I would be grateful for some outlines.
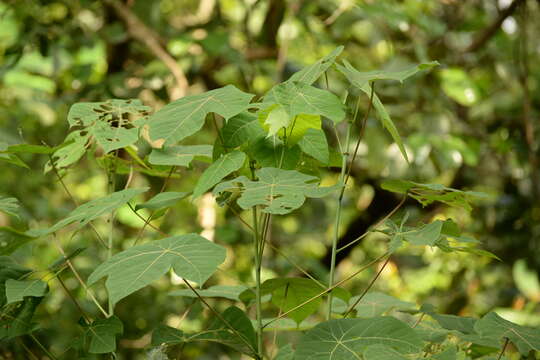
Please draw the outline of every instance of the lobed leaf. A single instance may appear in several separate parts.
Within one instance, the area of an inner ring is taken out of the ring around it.
[[[22,301],[25,297],[29,296],[34,297],[43,297],[47,293],[48,289],[47,283],[40,280],[20,280],[8,279],[5,284],[7,304]]]
[[[301,139],[298,144],[303,152],[311,156],[319,161],[323,164],[328,164],[330,155],[327,140],[324,131],[316,129],[310,128]]]
[[[257,118],[254,114],[247,112],[243,112],[228,120],[221,130],[225,147],[234,148],[249,142],[252,142],[258,139],[265,136],[265,131],[261,126]]]
[[[246,159],[246,155],[240,151],[233,151],[233,152],[225,154],[207,168],[200,177],[193,191],[193,199],[198,197],[218,183],[228,175],[242,167]]]
[[[94,354],[103,354],[112,352],[116,350],[116,337],[123,333],[123,324],[119,318],[114,316],[108,318],[95,320],[89,325],[83,325],[84,333],[81,340],[83,348],[88,348],[88,352]]]
[[[215,244],[196,234],[187,234],[154,241],[147,244],[135,246],[117,254],[101,264],[95,269],[88,279],[88,284],[92,285],[103,277],[107,277],[106,285],[110,300],[113,305],[125,297],[142,288],[161,277],[172,268],[177,275],[202,285],[217,269],[220,264],[224,261],[226,253],[225,248]]]
[[[221,115],[227,120],[247,109],[253,96],[252,94],[245,93],[230,84],[225,87],[209,91],[202,94],[189,96],[184,97],[170,103],[152,115],[148,121],[149,131],[149,137],[155,148],[160,148],[164,145],[172,145],[197,132],[202,128],[206,115],[210,113],[215,113]]]

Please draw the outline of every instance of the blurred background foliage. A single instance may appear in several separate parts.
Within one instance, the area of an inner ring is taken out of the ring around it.
[[[407,211],[411,224],[451,218],[502,260],[410,247],[397,253],[374,287],[407,301],[435,304],[441,313],[479,316],[494,308],[511,320],[524,325],[540,326],[540,209],[538,163],[540,100],[540,2],[531,0],[384,0],[158,0],[154,1],[132,0],[2,0],[0,10],[0,142],[60,145],[68,131],[66,115],[71,104],[81,101],[100,101],[110,98],[138,98],[155,110],[173,99],[230,84],[260,96],[274,84],[344,44],[343,57],[359,70],[396,69],[436,59],[442,66],[401,84],[377,82],[376,89],[404,138],[412,164],[405,163],[395,144],[374,118],[370,118],[353,168],[350,188],[346,195],[340,246],[358,237],[399,203],[400,198],[379,188],[382,179],[401,178],[490,193],[491,197],[469,213],[437,204],[424,208],[409,200],[394,218],[400,219]],[[202,329],[209,314],[193,299],[167,296],[169,292],[183,287],[172,276],[123,300],[116,309],[126,328],[117,352],[122,359],[145,359],[152,329],[162,322],[188,331]],[[252,285],[250,237],[233,214],[218,207],[208,195],[195,203],[184,201],[155,222],[165,231],[174,234],[200,232],[229,248],[227,262],[209,284]],[[42,175],[47,156],[22,154],[19,158],[28,168],[13,164],[13,159],[0,158],[0,195],[17,197],[24,207],[20,220],[0,214],[0,225],[21,229],[47,226],[68,213],[74,206],[52,171]],[[335,200],[313,200],[291,215],[275,218],[271,230],[271,243],[320,279],[327,279]],[[81,330],[75,321],[80,315],[58,283],[50,281],[51,291],[36,315],[43,329],[35,335],[57,355],[63,354]],[[64,182],[80,203],[107,193],[107,177],[99,154],[90,154],[64,174]],[[342,276],[384,251],[383,236],[376,233],[339,254],[338,276]],[[59,238],[66,249],[87,248],[75,261],[85,277],[103,256],[88,230],[74,234],[60,233]],[[26,245],[14,253],[20,263],[32,269],[44,269],[60,255],[53,244],[44,239]],[[132,246],[143,224],[127,207],[119,211],[114,234],[116,251]],[[268,247],[264,265],[264,278],[277,275],[302,276],[287,260]],[[193,169],[174,172],[167,186],[170,191],[188,191],[206,164],[198,162]],[[182,349],[182,359],[198,358],[215,359],[223,350],[216,345],[189,344]],[[331,71],[322,85],[341,95],[348,91],[351,107],[358,95],[337,72]],[[24,354],[23,345],[40,355],[41,351],[29,338],[7,346],[0,357]],[[150,185],[155,194],[163,184],[163,178],[136,173],[132,185]],[[361,292],[377,268],[361,274],[347,285],[352,294]],[[213,143],[216,131],[210,125],[191,139],[195,143]],[[84,293],[71,273],[61,274],[68,287],[83,299]],[[330,168],[320,176],[329,184],[337,180],[337,169]],[[90,301],[80,301],[89,314],[97,312]],[[148,146],[140,143],[139,155],[148,154]],[[147,229],[144,236],[150,239],[160,236]],[[97,225],[99,231],[107,232],[106,221]],[[278,340],[283,343],[297,335],[292,333]],[[368,107],[365,98],[360,111]],[[336,144],[335,134],[327,135]],[[268,316],[278,312],[268,308]]]

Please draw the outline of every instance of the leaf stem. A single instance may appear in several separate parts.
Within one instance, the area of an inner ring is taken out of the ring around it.
[[[391,257],[388,257],[383,264],[379,270],[359,297],[355,302],[353,305],[351,305],[343,316],[345,318],[349,315],[356,306],[362,299],[372,287],[377,279],[378,279],[382,272],[385,268],[389,262],[390,258]]]
[[[262,307],[261,298],[261,263],[262,257],[260,251],[260,236],[259,231],[257,211],[257,207],[255,205],[252,209],[254,236],[255,270],[255,275],[256,287],[255,291],[256,299],[256,318],[257,326],[256,330],[257,334],[257,353],[262,360],[263,356],[263,335],[262,328],[263,330],[261,307]]]
[[[497,358],[497,360],[498,360],[502,359],[502,355],[503,356],[506,349],[509,343],[509,338],[507,337],[505,337],[505,341],[503,346]]]
[[[57,360],[57,357],[52,354],[35,336],[31,333],[29,335],[30,337],[42,350],[51,360]]]

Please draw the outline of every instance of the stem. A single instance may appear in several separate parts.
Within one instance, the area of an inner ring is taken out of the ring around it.
[[[371,288],[374,284],[377,279],[378,279],[382,272],[384,270],[390,259],[390,257],[388,257],[377,273],[373,278],[366,288],[364,290],[357,300],[356,300],[354,304],[349,307],[349,308],[343,316],[344,318],[348,317],[349,312],[350,314],[357,304],[358,304]]]
[[[501,351],[498,356],[497,359],[498,360],[502,359],[502,357],[504,353],[509,342],[509,338],[506,337],[505,340],[503,347],[501,350]]]
[[[341,217],[342,201],[345,189],[345,185],[344,180],[345,180],[346,168],[351,129],[351,123],[348,124],[345,146],[342,150],[342,163],[339,181],[342,185],[341,191],[337,200],[337,209],[335,218],[334,229],[334,235],[332,241],[332,245],[331,262],[329,278],[329,287],[333,286],[335,274],[335,266],[337,250],[337,244],[339,237],[339,228]],[[331,316],[332,308],[332,294],[329,292],[328,299],[327,320],[330,320]]]
[[[256,289],[255,293],[256,297],[256,316],[257,326],[256,330],[257,334],[257,352],[258,356],[262,359],[263,355],[263,340],[261,306],[261,263],[262,257],[260,251],[260,238],[258,222],[257,209],[258,208],[254,207],[252,209],[253,220],[254,238],[255,262],[255,273]]]
[[[48,350],[47,349],[31,332],[29,335],[30,337],[42,350],[51,360],[57,360],[57,358]]]
[[[113,157],[111,160],[112,163],[109,169],[108,174],[109,179],[108,184],[109,189],[108,193],[111,194],[115,192],[116,182],[116,165],[118,153],[118,149],[113,153]],[[114,209],[110,211],[109,220],[109,229],[108,244],[107,259],[111,258],[113,254],[113,245],[114,223],[115,211]],[[108,306],[108,310],[109,316],[113,316],[114,310],[113,305],[109,297]]]

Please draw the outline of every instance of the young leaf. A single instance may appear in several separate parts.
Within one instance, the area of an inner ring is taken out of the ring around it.
[[[202,94],[189,96],[184,97],[170,103],[152,115],[148,122],[150,139],[155,145],[154,147],[160,148],[164,145],[172,145],[185,138],[199,131],[203,126],[206,115],[212,112],[223,116],[226,120],[234,116],[247,109],[251,100],[254,95],[245,93],[230,84],[222,88],[213,90]]]
[[[169,326],[163,325],[159,325],[152,333],[151,346],[159,346],[163,344],[168,345],[174,345],[182,343],[185,341],[184,334],[181,330]]]
[[[287,81],[294,81],[303,83],[311,85],[325,72],[329,69],[328,68],[334,64],[336,58],[340,55],[344,48],[343,46],[339,46],[330,53],[313,64],[306,67],[292,75]]]
[[[10,279],[5,282],[7,303],[8,304],[16,302],[21,301],[27,296],[38,297],[43,297],[47,292],[48,287],[46,283],[42,281],[38,280],[18,280]]]
[[[153,197],[149,200],[141,204],[136,205],[135,210],[143,209],[144,208],[152,210],[156,210],[168,207],[189,196],[191,194],[188,192],[162,192]]]
[[[281,106],[288,115],[290,123],[296,115],[302,114],[319,115],[324,116],[336,123],[338,123],[344,119],[345,113],[343,105],[339,98],[330,92],[325,90],[319,89],[304,83],[290,82],[286,82],[273,87],[264,99],[265,103],[275,103]]]
[[[287,137],[287,144],[291,145],[296,144],[302,139],[308,130],[320,130],[322,125],[321,117],[319,115],[299,114],[293,119],[293,123],[286,129]]]
[[[286,128],[291,124],[292,118],[285,110],[282,106],[278,105],[273,105],[266,118],[264,123],[268,128],[268,136],[272,136],[277,135],[279,131]]]
[[[224,141],[226,147],[230,148],[234,148],[249,142],[253,142],[260,138],[265,136],[265,131],[261,126],[256,116],[248,112],[243,112],[228,120],[221,130]]]
[[[408,310],[416,308],[415,304],[397,299],[397,298],[378,292],[370,292],[364,296],[358,304],[354,308],[357,312],[358,316],[363,318],[379,316],[380,315],[394,309],[399,310]],[[355,303],[358,297],[352,297],[350,301],[351,305]]]
[[[3,212],[9,215],[19,218],[20,206],[18,201],[16,198],[8,197],[0,197],[0,212]]]
[[[532,350],[540,351],[540,331],[534,328],[522,326],[513,323],[502,318],[494,312],[490,312],[481,319],[477,321],[474,327],[475,331],[483,337],[495,338],[500,340],[501,345],[504,338],[508,338],[518,349],[521,354],[525,356]]]
[[[295,360],[348,360],[352,357],[359,358],[368,346],[376,344],[386,345],[401,354],[409,354],[416,353],[422,350],[422,341],[412,328],[405,323],[393,317],[376,317],[365,319],[340,319],[327,321],[319,324],[304,334],[298,343],[295,355]]]
[[[113,193],[101,198],[93,200],[81,205],[71,212],[68,216],[51,227],[46,229],[29,231],[28,234],[31,235],[43,236],[55,232],[68,225],[75,222],[80,222],[77,228],[81,228],[91,221],[118,208],[136,196],[148,190],[148,188],[130,188]]]
[[[260,206],[262,212],[274,214],[286,214],[302,206],[306,197],[312,197],[316,198],[325,196],[339,187],[339,185],[328,187],[318,187],[318,178],[306,175],[293,170],[283,170],[276,168],[263,168],[256,171],[257,181],[252,181],[247,178],[242,176],[230,181],[219,184],[214,190],[214,194],[218,195],[224,192],[241,192],[241,196],[237,201],[238,205],[244,209],[248,209],[254,206]]]
[[[240,301],[239,295],[247,289],[247,287],[243,285],[232,286],[226,285],[216,285],[210,287],[206,289],[202,289],[198,290],[198,294],[203,297],[212,297],[225,298],[236,301]],[[179,290],[173,291],[168,294],[170,296],[180,296],[187,297],[196,298],[197,296],[192,290],[188,289],[183,289]]]
[[[193,191],[193,199],[198,197],[218,183],[225,177],[235,171],[241,168],[245,161],[246,155],[240,151],[232,151],[234,152],[228,153],[221,157],[206,169],[200,177]]]
[[[37,239],[37,237],[31,236],[25,232],[21,232],[17,230],[10,227],[0,227],[0,255],[9,255],[14,252],[17,248],[33,240]]]
[[[116,350],[116,337],[123,333],[123,324],[119,318],[115,316],[105,319],[99,319],[94,321],[88,325],[87,324],[83,325],[84,333],[82,336],[83,347],[88,348],[88,352],[94,354],[103,354],[112,352]]]
[[[146,117],[150,111],[149,107],[142,105],[141,101],[137,99],[124,100],[114,99],[103,102],[99,102],[77,103],[72,106],[68,114],[68,121],[71,127],[81,127],[92,136],[103,149],[105,153],[128,146],[136,142],[139,137],[139,130],[133,120],[129,118],[130,115],[134,117]]]
[[[103,277],[108,277],[106,283],[111,303],[115,304],[120,300],[156,280],[172,268],[177,275],[202,285],[216,270],[218,266],[224,261],[226,252],[224,248],[211,242],[196,234],[187,234],[154,241],[147,244],[135,246],[117,254],[97,267],[88,279],[88,284],[92,285]]]
[[[324,131],[311,128],[306,131],[305,135],[301,138],[298,144],[303,152],[311,156],[319,161],[323,164],[328,164],[329,160],[329,150],[327,140]]]
[[[442,202],[450,206],[463,208],[469,211],[472,209],[470,203],[473,201],[481,199],[485,199],[487,195],[483,193],[471,191],[463,191],[451,188],[438,184],[425,184],[402,180],[387,180],[382,183],[381,187],[386,190],[397,193],[406,194],[419,202],[424,206],[426,206],[436,201]]]
[[[160,149],[153,149],[149,156],[148,160],[151,164],[156,165],[184,166],[185,167],[189,166],[192,161],[195,157],[202,157],[211,158],[213,147],[210,145],[188,145],[186,146],[170,146]]]

